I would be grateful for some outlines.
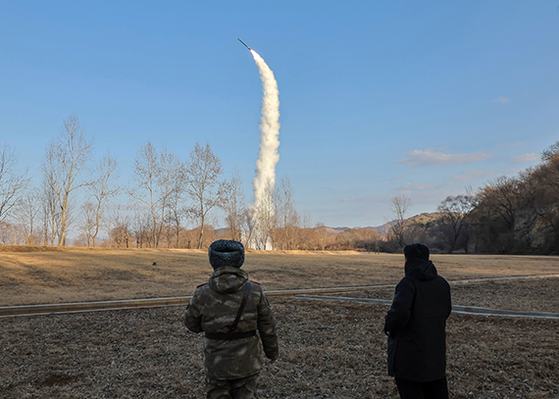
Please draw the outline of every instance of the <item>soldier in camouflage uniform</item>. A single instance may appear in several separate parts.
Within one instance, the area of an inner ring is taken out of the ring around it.
[[[278,357],[278,343],[275,328],[276,322],[266,297],[259,284],[248,280],[248,274],[240,268],[244,261],[244,247],[240,242],[229,240],[218,240],[211,244],[209,251],[209,260],[214,270],[208,283],[198,286],[187,308],[184,321],[187,328],[196,333],[205,332],[204,347],[207,399],[251,399],[256,397],[257,378],[262,366],[261,340],[265,355],[273,363]]]

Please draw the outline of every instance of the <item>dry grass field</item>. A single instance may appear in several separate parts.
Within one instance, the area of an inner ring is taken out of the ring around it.
[[[117,311],[0,319],[0,398],[204,398],[203,360],[201,353],[202,337],[188,332],[181,322],[183,306],[158,309]],[[387,305],[305,300],[286,297],[269,297],[279,324],[281,359],[263,370],[260,386],[260,398],[397,398],[392,380],[386,375],[385,359],[386,337],[380,332]],[[204,251],[111,250],[77,250],[18,252],[5,248],[0,254],[0,305],[61,302],[190,295],[196,286],[206,280],[211,271]],[[448,322],[448,376],[452,398],[559,398],[559,320],[477,316],[452,314]],[[385,284],[395,284],[403,274],[402,255],[351,253],[276,253],[248,252],[245,267],[252,279],[261,282],[265,290]],[[517,310],[559,312],[559,278],[522,281],[505,281],[452,286],[453,304]],[[499,276],[548,274],[559,273],[559,257],[461,256],[435,255],[433,259],[441,275],[451,280]],[[392,290],[383,289],[342,294],[375,298],[391,298]]]
[[[181,296],[191,295],[197,285],[206,282],[212,270],[209,264],[206,251],[197,250],[105,249],[52,249],[0,246],[0,306],[46,303]],[[247,251],[244,269],[248,271],[251,279],[262,284],[264,290],[393,284],[403,276],[403,255],[348,252],[274,252]],[[433,260],[440,274],[449,280],[471,279],[475,278],[559,273],[559,258],[535,256],[433,255]]]

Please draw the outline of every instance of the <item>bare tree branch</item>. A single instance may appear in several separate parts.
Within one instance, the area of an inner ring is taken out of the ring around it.
[[[179,159],[165,148],[159,153],[149,141],[146,146],[141,147],[137,154],[135,161],[134,179],[136,182],[136,187],[128,190],[130,196],[141,203],[148,206],[151,219],[151,240],[155,248],[158,248],[167,213],[171,199],[181,188],[181,165]]]
[[[409,228],[408,224],[406,219],[408,211],[412,203],[410,198],[404,194],[400,196],[396,196],[392,198],[393,213],[394,217],[393,223],[391,229],[391,233],[394,237],[398,243],[399,247],[402,248],[405,246]]]
[[[80,124],[78,119],[75,115],[71,115],[68,119],[64,121],[63,126],[58,137],[52,139],[47,148],[45,158],[43,162],[42,168],[45,181],[53,195],[60,210],[60,223],[58,235],[58,246],[65,246],[68,224],[68,212],[71,194],[76,190],[91,183],[86,180],[79,181],[80,174],[85,168],[87,163],[90,159],[93,148],[93,140],[86,140],[84,128]]]
[[[17,167],[17,162],[15,150],[11,150],[9,146],[6,143],[0,151],[0,222],[3,222],[20,201],[28,184],[27,172],[19,170]]]
[[[221,159],[213,153],[209,144],[203,147],[197,142],[194,149],[190,153],[190,159],[185,163],[186,188],[186,192],[192,201],[192,205],[188,207],[189,214],[198,222],[199,230],[197,249],[202,248],[204,236],[204,228],[208,212],[214,208],[223,206],[228,191],[228,183],[220,178],[223,173]]]

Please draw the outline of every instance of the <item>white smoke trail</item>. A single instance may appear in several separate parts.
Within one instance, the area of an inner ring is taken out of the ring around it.
[[[253,180],[253,186],[255,198],[255,202],[254,207],[257,211],[266,206],[265,202],[274,188],[275,180],[275,168],[279,158],[278,148],[280,144],[279,139],[279,131],[280,127],[279,118],[279,93],[276,80],[272,71],[260,55],[251,49],[250,51],[258,68],[263,87],[263,94],[261,112],[261,119],[259,124],[260,136],[260,146],[256,163],[256,175]]]

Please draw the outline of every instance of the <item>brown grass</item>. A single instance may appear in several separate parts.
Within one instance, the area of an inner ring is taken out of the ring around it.
[[[9,305],[160,297],[183,296],[191,295],[196,286],[205,282],[212,271],[205,251],[200,250],[100,249],[80,249],[71,248],[51,251],[15,252],[0,252],[0,305]],[[361,253],[353,252],[301,252],[296,253],[247,251],[244,269],[248,271],[252,280],[260,282],[265,290],[385,284],[395,284],[403,274],[402,255]],[[434,255],[433,259],[440,273],[449,280],[499,276],[559,273],[559,257],[528,256]],[[12,247],[19,251],[26,247]]]
[[[0,245],[0,252],[43,252],[47,251],[52,252],[58,252],[63,251],[68,249],[64,247],[40,246],[30,246],[8,245]]]
[[[184,307],[170,307],[161,309],[116,311],[81,314],[0,319],[0,398],[204,398],[203,360],[201,352],[202,338],[188,332],[181,322]],[[273,365],[266,365],[260,384],[260,398],[397,398],[385,366],[386,337],[380,332],[386,305],[312,301],[271,296],[270,300],[279,323],[281,359]],[[557,343],[559,339],[559,321],[461,315],[453,314],[448,321],[448,376],[452,398],[559,398]],[[210,271],[204,253],[171,251],[60,251],[60,258],[40,257],[48,253],[16,254],[5,263],[5,254],[0,255],[2,289],[26,291],[28,300],[35,297],[34,290],[42,290],[42,297],[48,302],[61,296],[87,299],[90,292],[97,296],[121,294],[118,290],[108,294],[95,291],[110,284],[130,287],[128,292],[146,292],[159,296],[180,288],[183,294],[190,294],[198,282],[206,279]],[[397,281],[402,273],[401,256],[361,254],[300,254],[296,255],[249,253],[246,262],[253,278],[264,283],[266,289],[371,284]],[[473,284],[452,287],[454,304],[558,312],[559,279],[542,280]],[[433,258],[442,275],[451,279],[491,276],[558,273],[557,258],[441,256]],[[391,297],[391,289],[354,294],[372,297]],[[116,281],[108,281],[119,271]],[[146,285],[152,278],[156,280],[152,286]],[[8,272],[14,281],[4,278]]]

